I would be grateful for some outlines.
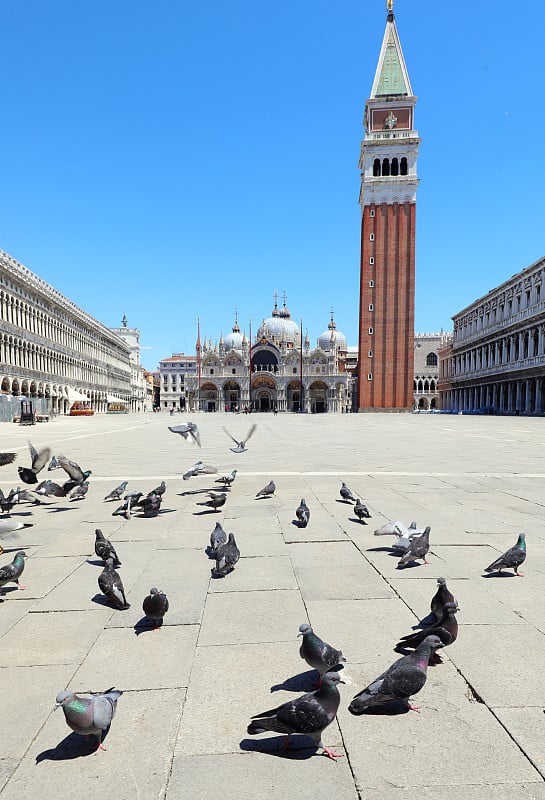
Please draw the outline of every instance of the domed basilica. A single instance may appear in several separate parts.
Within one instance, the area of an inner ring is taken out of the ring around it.
[[[302,341],[302,330],[292,318],[284,297],[283,307],[279,309],[275,294],[275,303],[271,316],[263,320],[252,343],[241,331],[237,318],[230,334],[213,345],[212,340],[197,343],[197,374],[186,376],[186,396],[190,409],[208,411],[235,411],[249,408],[253,411],[304,411],[312,413],[347,411],[350,405],[350,376],[346,371],[347,341],[345,336],[338,331],[332,314],[327,329],[319,336],[316,347],[311,349],[308,331]]]

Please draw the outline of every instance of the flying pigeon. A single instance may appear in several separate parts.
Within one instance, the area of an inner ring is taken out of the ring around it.
[[[98,578],[98,584],[101,591],[110,601],[114,607],[120,610],[127,610],[131,605],[127,602],[122,582],[120,576],[114,568],[113,558],[109,557],[106,561],[106,565]]]
[[[226,487],[230,487],[234,481],[236,477],[237,473],[237,469],[233,469],[228,475],[224,475],[217,479],[216,478],[216,482],[223,483]]]
[[[31,468],[22,467],[18,467],[18,472],[22,481],[27,484],[33,484],[38,483],[37,474],[43,469],[51,454],[50,448],[46,447],[39,451],[37,451],[29,441],[29,446],[31,458]]]
[[[12,518],[6,518],[4,519],[0,519],[0,536],[9,534],[16,531],[33,526],[33,523],[24,523]]]
[[[52,470],[60,468],[61,466],[57,459],[55,455],[53,455],[50,462],[48,466],[48,471],[52,471]]]
[[[226,495],[223,493],[207,492],[207,494],[210,498],[210,500],[199,502],[197,502],[197,505],[204,506],[212,508],[217,511],[226,503]]]
[[[526,560],[526,547],[525,534],[521,533],[518,537],[517,543],[491,564],[483,571],[488,573],[498,571],[501,575],[502,569],[513,568],[515,576],[524,576],[518,571],[518,567]]]
[[[12,489],[6,497],[0,488],[0,513],[9,513],[17,501],[15,498],[16,490]]]
[[[354,512],[355,514],[363,524],[367,524],[364,522],[364,518],[370,518],[371,516],[369,512],[367,507],[361,502],[359,498],[356,501],[354,508]]]
[[[96,555],[106,564],[106,562],[110,557],[113,561],[114,567],[119,567],[121,564],[114,547],[110,541],[106,539],[100,529],[95,529],[95,547],[94,547]]]
[[[227,573],[233,570],[240,557],[240,552],[236,543],[235,538],[233,533],[230,533],[227,542],[219,546],[216,550],[216,566],[215,570],[216,574],[225,576]]]
[[[342,482],[342,485],[340,491],[341,496],[345,502],[356,502],[358,498],[354,495],[352,491],[346,484],[347,483]]]
[[[129,481],[124,481],[113,489],[109,494],[104,497],[104,500],[114,500],[119,501],[122,495],[125,491]]]
[[[40,504],[39,498],[34,497],[31,491],[17,487],[17,489],[11,490],[8,497],[8,501],[14,503],[29,502],[33,504]]]
[[[446,603],[453,603],[458,611],[458,603],[452,593],[448,590],[445,578],[439,577],[437,580],[438,587],[436,592],[431,601],[431,611],[435,617],[435,621],[438,622],[441,620],[443,613],[443,609]]]
[[[254,432],[256,428],[256,424],[253,424],[247,434],[244,440],[238,441],[223,427],[224,432],[232,439],[236,446],[229,449],[235,453],[242,453],[247,449],[246,444]]]
[[[416,522],[411,523],[409,529],[404,522],[398,520],[386,523],[374,531],[374,536],[389,535],[393,535],[400,537],[408,534],[410,529],[416,529]]]
[[[21,590],[27,588],[19,583],[19,579],[24,570],[26,553],[23,551],[18,551],[11,563],[0,568],[0,589],[4,587],[7,583],[14,582],[18,585]]]
[[[417,648],[424,640],[428,636],[437,636],[445,647],[455,642],[458,634],[458,624],[456,618],[457,607],[455,603],[447,602],[444,606],[443,613],[440,621],[431,627],[420,630],[402,637],[394,649],[399,650],[406,648]]]
[[[198,461],[187,470],[182,476],[184,480],[188,480],[190,478],[200,474],[213,474],[217,473],[217,468],[211,465],[206,464],[202,461]]]
[[[52,496],[62,497],[66,496],[64,489],[58,484],[50,480],[45,480],[40,483],[33,491],[37,494],[41,496]]]
[[[176,426],[168,426],[169,431],[179,434],[187,441],[191,436],[191,440],[195,442],[200,448],[201,446],[200,437],[197,425],[191,422],[187,422]]]
[[[269,497],[274,495],[276,488],[275,484],[272,479],[267,485],[257,492],[256,498],[265,497]]]
[[[273,731],[284,735],[287,747],[288,737],[292,734],[302,734],[312,738],[317,747],[322,749],[323,753],[334,760],[340,755],[322,745],[322,733],[333,721],[336,715],[340,701],[340,695],[336,683],[344,683],[337,672],[330,672],[324,674],[320,688],[272,709],[253,716],[247,731],[249,735]]]
[[[429,536],[431,529],[429,525],[420,536],[415,536],[410,539],[410,547],[406,554],[402,556],[398,563],[398,567],[403,567],[416,559],[423,560],[425,564],[429,564],[426,557],[430,547],[429,540]]]
[[[14,461],[16,457],[16,453],[10,452],[3,452],[1,453],[0,454],[0,466],[6,465],[11,463]]]
[[[227,541],[227,535],[219,522],[217,522],[213,531],[210,536],[210,542],[211,554],[215,554],[220,545],[224,545]]]
[[[412,705],[409,701],[410,696],[415,694],[423,688],[427,678],[427,668],[431,654],[444,645],[438,637],[428,635],[418,646],[414,652],[399,659],[369,685],[355,696],[349,706],[349,710],[354,714],[360,714],[369,708],[388,705],[401,700],[408,709],[419,711],[418,707]]]
[[[103,693],[95,693],[88,697],[81,697],[67,690],[61,692],[57,695],[55,709],[62,707],[67,724],[74,732],[86,736],[93,735],[98,737],[98,749],[106,750],[102,744],[102,735],[109,727],[115,714],[117,701],[123,692],[112,687]]]
[[[63,455],[59,454],[56,459],[60,465],[66,472],[69,476],[70,480],[62,486],[66,493],[77,485],[81,485],[92,474],[91,470],[83,471],[78,464],[68,459]],[[67,488],[68,485],[73,482],[74,485]]]
[[[413,521],[407,530],[406,528],[404,533],[398,535],[391,546],[392,550],[396,551],[403,555],[409,552],[411,544],[411,540],[422,535],[425,529],[421,528],[416,528],[416,523]]]
[[[162,624],[164,616],[169,608],[169,602],[167,597],[162,591],[154,587],[150,589],[149,595],[143,600],[143,610],[146,616],[156,622],[154,629],[158,629]]]
[[[301,499],[300,505],[296,508],[296,517],[298,521],[299,527],[306,527],[309,521],[310,517],[310,510],[307,505],[305,499]]]
[[[80,500],[84,499],[87,493],[89,486],[88,481],[85,481],[81,484],[76,486],[70,495],[70,500]]]
[[[315,634],[311,626],[305,623],[300,625],[298,635],[303,637],[299,652],[302,659],[306,661],[308,665],[317,670],[319,674],[319,685],[321,684],[322,676],[346,660],[341,652],[325,642]]]

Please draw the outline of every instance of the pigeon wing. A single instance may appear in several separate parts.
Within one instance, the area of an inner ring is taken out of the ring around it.
[[[57,459],[62,468],[65,470],[72,480],[79,482],[77,483],[83,482],[84,478],[83,472],[77,463],[73,462],[68,459],[63,455],[58,455]]]
[[[32,469],[36,474],[40,472],[44,467],[49,460],[51,456],[51,452],[50,448],[46,447],[39,451],[38,452],[29,441],[29,447],[31,455],[32,465]]]
[[[223,430],[236,445],[237,445],[241,444],[229,433],[225,427],[223,427]]]
[[[16,456],[16,453],[9,453],[3,452],[5,453],[0,453],[0,466],[6,465],[11,463],[15,460]]]

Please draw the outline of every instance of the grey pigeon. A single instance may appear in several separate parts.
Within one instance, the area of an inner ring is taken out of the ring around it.
[[[436,624],[431,627],[417,631],[402,637],[394,649],[415,648],[428,636],[438,636],[442,643],[445,647],[455,642],[458,634],[458,624],[456,618],[457,606],[451,602],[447,602],[444,606],[441,620]]]
[[[48,471],[51,471],[55,469],[61,468],[61,466],[57,459],[55,455],[53,455],[48,466]]]
[[[164,480],[163,480],[160,485],[148,493],[148,496],[155,495],[160,496],[164,495],[164,494],[166,490],[166,484]]]
[[[357,498],[352,491],[346,484],[347,483],[342,482],[342,485],[340,491],[341,496],[344,501],[349,502],[356,502]]]
[[[105,563],[110,557],[113,561],[114,567],[122,566],[114,547],[110,541],[106,539],[100,529],[95,529],[95,554]]]
[[[0,513],[9,513],[17,501],[16,498],[16,490],[12,489],[6,497],[0,488]]]
[[[240,557],[240,552],[236,543],[235,538],[233,533],[230,533],[227,542],[219,546],[216,550],[216,566],[215,570],[216,574],[224,576],[229,572],[233,570]]]
[[[10,492],[11,500],[15,503],[27,502],[31,503],[35,505],[40,503],[40,499],[34,496],[31,491],[18,487],[17,489]]]
[[[371,516],[369,512],[367,507],[361,502],[359,498],[356,501],[354,508],[354,513],[363,524],[367,524],[364,521],[365,518],[370,518]]]
[[[213,474],[217,473],[217,468],[211,465],[205,463],[201,461],[198,461],[187,470],[183,475],[183,480],[187,480],[192,477],[202,474]]]
[[[104,497],[104,500],[114,500],[119,501],[122,495],[125,491],[129,481],[124,481],[113,489],[109,494]]]
[[[169,608],[169,602],[167,597],[162,591],[154,587],[150,589],[149,595],[143,600],[143,610],[146,616],[156,622],[154,629],[158,629],[162,624],[164,616]]]
[[[409,529],[404,522],[397,520],[386,523],[374,531],[374,536],[389,535],[394,535],[398,537],[408,534]],[[410,524],[416,526],[415,522]]]
[[[139,499],[137,505],[142,509],[144,517],[153,517],[158,515],[162,501],[162,495],[153,492]]]
[[[319,674],[319,686],[321,683],[322,677],[325,673],[346,661],[341,651],[337,650],[317,636],[310,625],[305,623],[300,625],[298,635],[303,637],[299,653],[302,659],[306,661],[308,665],[317,670]]]
[[[310,510],[307,505],[305,499],[302,498],[300,503],[296,510],[296,517],[298,521],[299,527],[307,527],[310,517]]]
[[[112,514],[113,516],[120,515],[125,516],[126,520],[130,519],[133,507],[137,505],[139,501],[143,494],[142,492],[132,492],[125,495],[123,504],[116,509]]]
[[[415,536],[410,539],[410,546],[408,552],[398,561],[398,567],[402,567],[410,563],[415,560],[423,560],[425,564],[429,564],[426,557],[430,547],[429,540],[429,536],[431,529],[429,525],[420,536]]]
[[[324,674],[320,688],[272,709],[253,716],[247,730],[248,734],[253,735],[270,731],[282,734],[287,738],[292,734],[302,734],[312,738],[317,747],[322,749],[323,753],[334,760],[340,755],[322,745],[322,733],[335,719],[340,701],[340,695],[337,687],[337,683],[344,683],[337,672],[330,672]]]
[[[111,557],[106,560],[106,565],[98,578],[98,584],[101,591],[110,601],[113,606],[120,610],[127,610],[131,605],[127,602],[122,581],[118,573],[114,568],[113,558]]]
[[[23,551],[18,551],[11,563],[0,568],[0,589],[8,583],[15,582],[21,590],[27,588],[18,582],[24,570],[26,553]]]
[[[431,601],[430,608],[436,622],[442,619],[443,609],[446,603],[454,603],[458,611],[458,604],[455,597],[449,590],[444,577],[439,577],[437,580],[438,587],[436,592]]]
[[[0,454],[0,466],[6,465],[11,463],[14,461],[16,457],[16,453],[10,452],[3,452],[1,453]]]
[[[409,551],[411,544],[411,540],[422,535],[425,529],[416,527],[416,522],[412,522],[407,530],[407,527],[404,532],[397,535],[397,537],[391,545],[392,549],[404,555]]]
[[[46,447],[39,451],[37,451],[29,441],[29,447],[31,458],[31,468],[22,467],[18,467],[18,472],[22,481],[27,484],[33,484],[38,483],[37,475],[45,466],[51,454],[50,448]]]
[[[210,542],[211,554],[215,554],[219,546],[225,544],[227,541],[227,535],[219,522],[217,522],[213,531],[210,536]]]
[[[517,543],[487,567],[484,571],[488,573],[498,571],[501,575],[502,569],[513,568],[515,576],[524,576],[518,571],[518,567],[526,560],[526,547],[525,534],[521,533],[518,537]]]
[[[237,473],[237,469],[233,469],[228,475],[224,475],[217,479],[216,478],[216,482],[223,483],[226,487],[230,487],[234,481],[236,477]]]
[[[69,476],[71,480],[62,486],[64,487],[66,493],[76,486],[83,484],[92,473],[92,471],[90,470],[83,471],[77,463],[70,460],[60,453],[57,457],[57,461]],[[70,486],[69,490],[66,485],[74,482],[74,486]]]
[[[217,512],[226,502],[226,496],[224,493],[206,492],[210,499],[206,501],[197,502],[197,505],[212,508]]]
[[[247,449],[246,444],[250,438],[253,434],[256,428],[254,423],[249,430],[244,440],[238,441],[223,427],[224,432],[229,436],[235,444],[235,447],[231,447],[230,450],[235,453],[242,453]]]
[[[191,440],[195,442],[200,448],[201,446],[200,436],[197,425],[191,422],[187,422],[176,426],[169,426],[168,430],[174,433],[180,434],[187,441],[191,436]]]
[[[81,697],[67,690],[61,692],[57,695],[55,709],[62,707],[67,724],[74,732],[86,736],[93,735],[98,738],[98,749],[106,750],[102,744],[102,734],[109,728],[116,711],[117,701],[123,692],[112,687],[105,692],[93,694],[89,697]]]
[[[272,479],[267,485],[257,492],[256,498],[267,497],[274,495],[276,488],[275,484]]]
[[[70,495],[70,500],[80,500],[84,499],[87,493],[89,486],[88,481],[85,481],[81,484],[76,486]]]
[[[33,491],[38,495],[47,497],[51,496],[62,497],[66,496],[66,494],[62,487],[58,484],[48,479],[49,480],[42,481]]]
[[[421,690],[425,684],[427,677],[427,668],[431,654],[443,646],[439,637],[428,635],[418,646],[414,652],[399,659],[369,685],[355,696],[349,706],[349,711],[354,714],[360,714],[370,708],[384,706],[401,700],[409,710],[420,710],[409,702],[409,698]]]

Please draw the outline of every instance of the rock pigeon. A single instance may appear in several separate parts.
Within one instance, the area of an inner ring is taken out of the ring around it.
[[[300,503],[296,510],[296,517],[298,521],[299,527],[303,528],[307,526],[310,518],[310,511],[306,503],[305,499],[301,499]]]
[[[16,490],[12,489],[6,497],[0,488],[0,513],[9,513],[17,501],[15,498]]]
[[[48,466],[48,471],[52,471],[52,470],[60,468],[61,466],[57,459],[55,455],[53,455]]]
[[[87,493],[89,486],[88,481],[85,481],[81,484],[76,486],[70,495],[70,500],[80,500],[84,499]]]
[[[169,608],[169,602],[167,597],[162,591],[154,587],[150,589],[149,595],[143,600],[143,610],[146,616],[156,622],[154,628],[157,629],[161,626],[164,616]]]
[[[64,455],[60,454],[57,457],[57,461],[69,476],[71,480],[64,485],[63,488],[66,493],[77,485],[81,485],[92,474],[91,470],[83,471],[77,463],[67,459]],[[73,481],[73,486],[67,487]]]
[[[242,453],[247,449],[246,444],[250,438],[253,434],[256,428],[254,423],[249,430],[244,440],[238,441],[223,427],[224,432],[232,439],[236,446],[229,449],[235,453]]]
[[[163,480],[160,485],[148,493],[148,496],[155,495],[159,496],[163,496],[166,490],[166,484],[164,480]]]
[[[402,521],[396,520],[398,521],[394,521],[386,523],[379,528],[374,531],[374,536],[390,535],[401,536],[405,534],[408,530],[407,526]]]
[[[124,481],[113,489],[109,494],[104,497],[104,500],[114,500],[119,501],[122,495],[125,491],[129,481]]]
[[[100,529],[95,529],[95,554],[105,563],[110,558],[112,559],[114,567],[120,567],[121,563],[114,547],[110,541],[106,539]]]
[[[191,440],[195,442],[200,448],[201,446],[200,436],[197,425],[191,422],[187,422],[176,426],[169,426],[168,430],[174,433],[179,434],[187,441],[191,436]]]
[[[217,473],[217,468],[211,465],[205,463],[201,461],[198,461],[187,470],[183,475],[183,480],[187,480],[190,478],[200,474],[213,474]]]
[[[98,584],[101,591],[110,601],[113,606],[120,610],[127,610],[131,605],[127,602],[122,581],[114,566],[113,558],[111,557],[106,560],[106,565],[98,578]]]
[[[26,553],[23,551],[18,551],[11,563],[0,568],[0,589],[8,583],[15,582],[21,590],[27,588],[19,583],[19,579],[23,572],[25,564]]]
[[[105,692],[93,694],[89,697],[81,697],[67,690],[61,692],[57,695],[55,709],[62,707],[67,724],[74,732],[86,736],[93,735],[98,738],[98,749],[106,750],[102,744],[102,734],[109,728],[116,711],[117,701],[123,692],[112,687]]]
[[[454,603],[458,611],[458,604],[455,598],[447,587],[446,580],[444,577],[438,577],[437,580],[438,587],[436,592],[431,601],[430,607],[437,623],[441,620],[443,613],[443,609],[446,603]]]
[[[6,465],[11,463],[14,461],[16,457],[16,453],[10,452],[3,452],[1,453],[0,454],[0,466]]]
[[[29,446],[31,458],[31,468],[22,467],[18,467],[18,473],[22,481],[27,484],[34,484],[38,483],[37,475],[45,466],[51,454],[50,448],[46,447],[39,451],[38,452],[29,441]]]
[[[31,491],[18,487],[17,489],[11,490],[10,494],[8,497],[8,501],[15,503],[27,502],[31,503],[35,505],[40,503],[40,499],[34,496]]]
[[[402,637],[394,649],[417,648],[424,640],[428,636],[437,636],[445,647],[455,642],[458,634],[458,624],[456,618],[457,607],[455,603],[447,602],[444,606],[443,613],[440,622],[430,627],[415,632]]]
[[[408,709],[418,711],[419,707],[413,706],[408,699],[423,688],[427,678],[427,669],[431,653],[444,646],[438,636],[428,635],[418,646],[414,652],[396,661],[383,673],[364,689],[355,696],[349,706],[349,711],[354,714],[360,714],[369,708],[384,706],[401,700]]]
[[[139,499],[137,503],[138,507],[142,509],[144,517],[156,517],[161,507],[162,499],[162,495],[153,492]]]
[[[38,495],[47,497],[52,496],[63,497],[65,496],[65,492],[62,487],[58,484],[50,480],[45,480],[40,483],[33,491]]]
[[[236,477],[237,473],[237,469],[233,469],[228,475],[224,475],[217,479],[216,478],[216,482],[223,483],[226,487],[230,487],[234,481]]]
[[[272,479],[267,485],[257,492],[256,498],[266,497],[270,497],[274,495],[276,488],[275,484]]]
[[[123,504],[116,509],[112,513],[113,516],[120,515],[125,516],[126,520],[130,519],[133,507],[136,506],[143,494],[142,492],[132,492],[125,495]]]
[[[219,546],[225,544],[227,541],[227,535],[219,522],[217,522],[213,531],[210,536],[210,542],[211,554],[215,554]]]
[[[518,571],[518,567],[526,560],[526,547],[525,534],[521,533],[518,537],[517,543],[487,567],[484,571],[488,573],[498,571],[501,575],[502,569],[513,568],[515,576],[524,576]]]
[[[222,493],[206,492],[210,499],[206,501],[197,502],[197,505],[212,508],[217,512],[226,502],[226,495]]]
[[[341,496],[344,501],[349,502],[356,502],[357,498],[346,484],[346,483],[342,482],[342,485],[340,491]]]
[[[429,525],[420,536],[415,536],[410,539],[410,546],[408,552],[398,561],[398,567],[403,567],[416,559],[423,560],[425,564],[429,564],[426,557],[430,547],[429,540],[429,536],[431,529]]]
[[[340,701],[340,695],[337,687],[337,683],[344,683],[338,673],[333,672],[324,674],[320,688],[272,709],[253,716],[247,730],[248,734],[253,735],[269,731],[277,732],[287,737],[293,734],[302,734],[312,738],[317,747],[322,749],[323,753],[334,760],[340,756],[322,744],[322,733],[335,719]]]
[[[216,550],[216,566],[215,570],[216,574],[224,576],[229,572],[233,570],[240,557],[240,552],[235,540],[234,534],[230,532],[227,542],[219,546]]]
[[[354,508],[354,512],[355,514],[363,524],[367,524],[364,522],[364,518],[370,518],[371,516],[369,512],[367,507],[361,502],[359,498],[356,501]]]
[[[337,650],[317,636],[310,625],[305,623],[300,625],[298,635],[303,637],[299,653],[302,659],[306,661],[308,665],[317,670],[319,674],[319,686],[325,673],[346,661],[341,651]]]

